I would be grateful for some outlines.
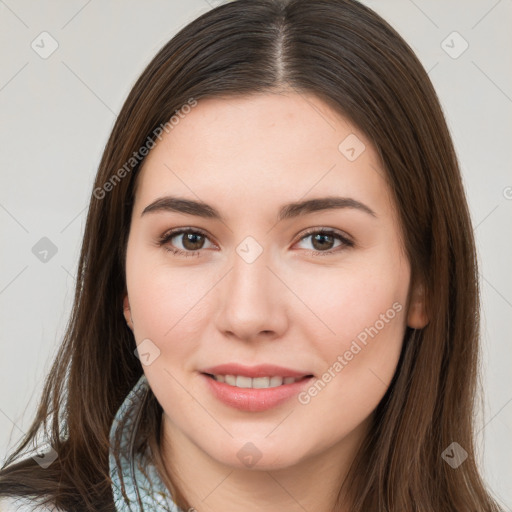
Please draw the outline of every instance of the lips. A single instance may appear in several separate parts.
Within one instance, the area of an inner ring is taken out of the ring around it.
[[[312,373],[303,372],[288,368],[272,365],[261,365],[250,367],[234,363],[221,365],[203,369],[201,373],[209,391],[219,400],[227,405],[240,410],[251,412],[264,411],[273,407],[280,405],[299,393],[313,377]]]
[[[216,374],[211,376],[218,382],[225,382],[226,384],[240,388],[252,388],[259,389],[270,388],[293,383],[300,379],[299,378],[274,376],[270,377],[267,376],[263,377],[257,377],[253,378],[239,375],[238,376],[229,374],[223,375]]]
[[[288,377],[292,377],[296,379],[312,375],[312,373],[307,371],[301,371],[274,365],[270,365],[266,364],[254,366],[246,366],[236,363],[229,363],[206,368],[200,371],[203,373],[213,375],[228,375],[241,376],[253,378],[262,377],[270,377],[277,376],[285,378]]]

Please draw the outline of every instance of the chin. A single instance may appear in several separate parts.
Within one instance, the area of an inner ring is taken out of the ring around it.
[[[214,453],[210,452],[210,456],[222,464],[238,470],[242,469],[268,471],[272,471],[285,469],[300,463],[306,457],[306,453],[297,453],[296,448],[290,446],[288,451],[283,451],[282,443],[280,450],[275,447],[272,442],[263,438],[252,441],[246,439],[242,440],[232,440],[228,446],[223,446],[218,453]]]

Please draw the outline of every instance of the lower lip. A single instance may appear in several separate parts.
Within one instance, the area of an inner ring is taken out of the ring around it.
[[[258,412],[267,410],[277,406],[283,403],[299,393],[314,377],[308,377],[290,384],[284,384],[276,387],[259,389],[251,388],[241,388],[217,381],[213,378],[205,374],[201,374],[203,378],[207,381],[209,388],[218,399],[227,405],[240,410],[251,412]]]

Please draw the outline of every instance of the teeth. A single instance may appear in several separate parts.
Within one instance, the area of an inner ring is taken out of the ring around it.
[[[252,386],[252,378],[247,377],[243,376],[236,376],[236,382],[235,386],[241,388],[251,388]]]
[[[270,387],[270,377],[260,377],[256,378],[252,378],[252,387],[255,388],[266,388]]]
[[[293,383],[301,378],[287,377],[284,378],[279,376],[250,378],[245,376],[225,375],[213,375],[214,379],[219,382],[223,382],[229,385],[241,388],[249,388],[260,389],[271,388]]]
[[[274,377],[270,377],[270,382],[269,386],[272,387],[276,387],[283,384],[283,378],[278,376]]]
[[[225,378],[225,383],[230,385],[235,386],[236,384],[236,376],[230,375],[226,375]],[[216,378],[217,380],[217,376],[213,376]]]

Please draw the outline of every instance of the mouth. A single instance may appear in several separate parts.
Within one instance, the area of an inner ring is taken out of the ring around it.
[[[314,378],[313,374],[290,369],[273,365],[262,365],[250,367],[232,363],[204,369],[199,372],[205,384],[205,392],[209,394],[227,406],[246,412],[259,412],[268,410],[289,401],[303,390]]]
[[[208,377],[218,382],[227,384],[227,385],[239,388],[266,389],[278,387],[295,383],[314,376],[311,374],[300,377],[266,376],[252,378],[244,375],[220,374],[215,374],[203,373]]]

